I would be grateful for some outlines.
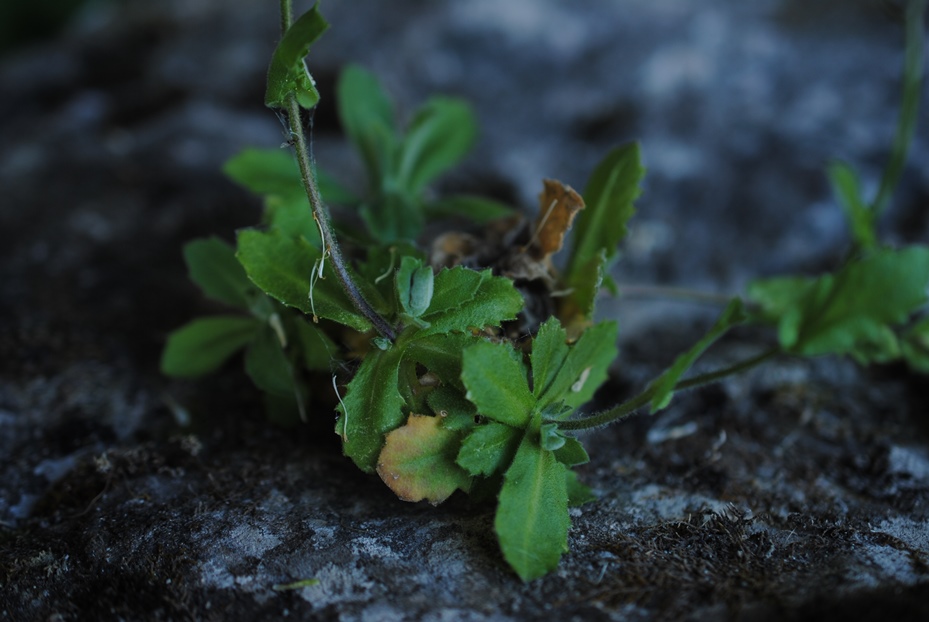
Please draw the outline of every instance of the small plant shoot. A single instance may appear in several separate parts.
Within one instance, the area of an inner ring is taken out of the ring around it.
[[[215,371],[240,351],[248,376],[294,419],[332,416],[310,407],[320,390],[335,390],[338,406],[334,429],[346,457],[366,473],[377,474],[400,499],[439,504],[454,494],[473,493],[496,501],[494,527],[504,561],[526,582],[551,572],[568,549],[571,507],[595,498],[572,469],[590,460],[576,432],[608,425],[642,409],[653,413],[667,407],[677,393],[743,371],[776,356],[848,356],[863,364],[903,361],[919,372],[929,372],[929,246],[894,248],[881,242],[877,225],[900,173],[918,107],[924,1],[909,3],[904,104],[891,160],[877,196],[870,202],[852,165],[836,162],[826,170],[839,206],[848,217],[850,243],[846,259],[831,272],[814,276],[784,276],[753,281],[742,295],[732,297],[708,332],[638,394],[598,414],[584,411],[617,359],[618,323],[596,317],[596,302],[603,290],[622,293],[610,277],[645,175],[639,144],[618,145],[594,168],[582,193],[541,175],[538,218],[530,222],[514,207],[472,195],[433,197],[427,186],[462,160],[474,143],[478,125],[465,101],[437,96],[423,103],[405,128],[397,125],[393,105],[374,75],[355,65],[343,70],[335,94],[341,123],[364,165],[366,178],[343,188],[310,160],[300,113],[331,93],[319,93],[304,61],[313,43],[329,27],[316,6],[293,22],[289,0],[281,2],[283,35],[270,63],[265,103],[288,118],[293,151],[248,149],[228,162],[224,170],[233,180],[264,198],[264,215],[259,227],[238,231],[235,248],[215,237],[191,242],[183,250],[191,278],[209,298],[229,306],[229,313],[196,319],[169,335],[161,363],[165,375],[193,378]],[[695,376],[687,373],[706,350],[733,328],[749,324],[769,326],[776,345],[723,369]],[[507,230],[507,242],[474,244],[488,224]],[[452,222],[458,227],[430,240],[422,239],[426,223]],[[349,223],[330,219],[327,203],[357,214]],[[542,317],[526,309],[551,309]]]

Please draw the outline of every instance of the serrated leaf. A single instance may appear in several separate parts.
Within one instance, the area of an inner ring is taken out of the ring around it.
[[[504,471],[511,461],[525,432],[500,423],[491,421],[474,427],[461,443],[461,447],[456,460],[458,465],[474,476],[489,476],[494,473]]]
[[[428,308],[434,293],[434,275],[431,266],[424,265],[421,260],[411,257],[403,257],[395,274],[396,292],[402,310],[411,317],[416,318],[422,315]]]
[[[404,400],[398,389],[399,371],[402,353],[398,347],[386,351],[373,350],[368,353],[356,373],[338,407],[339,417],[334,431],[342,437],[344,454],[351,458],[359,468],[366,472],[372,472],[376,467],[378,456],[384,443],[384,435],[401,426],[407,417],[403,411]]]
[[[477,133],[477,124],[469,105],[460,99],[445,97],[432,97],[419,109],[411,123],[401,144],[398,172],[399,183],[412,195],[416,195],[433,179],[462,160],[473,144]]]
[[[176,377],[197,377],[216,370],[237,351],[244,347],[254,336],[261,323],[254,318],[237,316],[211,316],[197,319],[174,331],[169,335],[160,363],[161,371],[166,375]]]
[[[374,191],[380,191],[380,182],[392,174],[394,154],[397,142],[394,126],[394,114],[393,105],[373,74],[356,65],[350,65],[343,70],[337,84],[338,113],[343,128],[349,138],[359,150],[365,163]]]
[[[492,277],[489,271],[480,272],[459,266],[451,269],[442,269],[436,274],[434,284],[434,292],[429,307],[423,315],[427,318],[459,307],[463,300],[467,300],[473,297],[484,281]]]
[[[493,277],[488,269],[480,274],[478,286],[469,296],[467,292],[475,277],[465,274],[465,268],[456,268],[451,270],[441,272],[436,276],[433,303],[421,317],[431,325],[423,330],[422,334],[438,334],[456,331],[463,332],[473,328],[480,329],[486,326],[498,326],[504,321],[515,319],[524,302],[522,296],[515,288],[512,281],[504,277]],[[440,311],[436,311],[457,298],[457,303]],[[456,295],[454,284],[459,281],[462,285]]]
[[[538,399],[547,392],[554,382],[568,355],[567,335],[557,318],[551,317],[541,325],[532,343],[532,351],[530,357],[532,367],[533,393]]]
[[[745,321],[746,317],[743,305],[739,298],[731,300],[717,321],[701,339],[685,353],[677,357],[671,367],[666,370],[661,376],[651,383],[649,390],[654,391],[650,404],[651,412],[654,413],[667,407],[673,397],[674,387],[680,379],[703,353],[711,345],[731,328]]]
[[[568,503],[569,507],[577,507],[596,500],[596,496],[589,487],[579,481],[576,474],[571,469],[566,469],[566,484],[568,496]]]
[[[235,256],[235,251],[232,246],[216,237],[210,237],[189,242],[184,247],[183,253],[190,277],[201,289],[207,297],[242,309],[249,309],[252,301],[257,294],[255,287],[249,280],[243,268]]]
[[[289,236],[278,230],[264,232],[253,229],[239,230],[237,256],[252,282],[272,297],[286,305],[299,309],[305,313],[332,320],[364,333],[372,327],[367,319],[357,312],[342,291],[327,261],[325,278],[316,279],[311,292],[310,281],[315,264],[321,257],[321,253],[303,238]]]
[[[862,199],[860,184],[856,173],[849,165],[843,162],[837,161],[829,165],[827,173],[837,200],[845,212],[852,234],[853,238],[862,249],[870,249],[876,246],[877,238],[875,230],[874,213]]]
[[[267,88],[265,98],[265,105],[272,108],[285,108],[287,96],[294,93],[301,108],[312,109],[319,102],[319,94],[315,87],[315,82],[306,68],[305,59],[312,44],[328,29],[329,25],[319,12],[317,3],[293,23],[284,34],[273,54],[268,73]]]
[[[245,370],[256,386],[264,392],[282,397],[293,397],[295,394],[293,369],[282,347],[277,333],[266,323],[257,333],[246,349],[245,358]]]
[[[525,366],[521,359],[521,354],[506,344],[494,344],[483,341],[464,349],[462,379],[467,389],[466,397],[477,406],[479,413],[484,417],[518,428],[524,428],[528,423],[536,401],[528,387]]]
[[[427,215],[432,218],[451,217],[455,216],[464,217],[478,224],[484,224],[494,220],[505,218],[516,214],[516,209],[502,202],[489,198],[473,195],[452,195],[443,197],[428,203],[424,207]]]
[[[458,489],[467,490],[470,482],[470,476],[454,462],[460,445],[460,435],[439,426],[439,418],[412,414],[405,425],[387,434],[385,443],[378,459],[377,471],[383,481],[402,500],[413,502],[427,500],[436,506]]]
[[[557,461],[553,453],[543,449],[528,434],[523,438],[511,465],[505,475],[495,519],[495,528],[504,557],[524,582],[540,577],[556,568],[563,552],[567,550],[567,535],[569,526],[566,467]]]
[[[880,360],[887,354],[889,327],[903,322],[926,301],[926,290],[929,283],[929,248],[914,246],[900,250],[879,250],[848,264],[834,274],[827,274],[814,279],[779,279],[753,282],[748,288],[749,296],[762,304],[764,318],[777,320],[781,346],[793,353],[808,356],[827,354],[849,354],[863,361]],[[788,302],[776,303],[778,294]],[[790,284],[798,286],[794,293],[789,290]]]
[[[563,276],[564,282],[572,287],[590,280],[587,272],[601,250],[605,252],[607,260],[605,270],[616,256],[618,243],[626,236],[626,224],[635,212],[633,203],[641,193],[640,186],[645,170],[641,163],[640,149],[637,143],[630,143],[612,150],[595,169],[588,181],[583,194],[586,207],[580,214],[574,227],[574,242],[570,258]],[[577,304],[580,308],[584,304],[579,300]]]
[[[555,372],[554,376],[538,397],[539,405],[544,406],[562,401],[567,405],[575,408],[589,401],[607,377],[609,366],[617,356],[618,350],[616,345],[618,326],[614,320],[600,323],[586,330],[574,345],[569,347],[562,364]],[[553,370],[546,370],[546,374],[551,374]]]

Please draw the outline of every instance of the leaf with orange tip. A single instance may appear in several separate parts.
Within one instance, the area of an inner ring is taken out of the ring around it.
[[[468,490],[470,482],[469,474],[455,463],[460,446],[460,435],[439,425],[441,418],[411,414],[406,424],[388,434],[378,461],[377,472],[385,483],[402,500],[414,502],[426,500],[435,505],[445,500],[457,489]]]

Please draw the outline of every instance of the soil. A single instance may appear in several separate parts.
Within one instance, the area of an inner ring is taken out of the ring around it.
[[[492,531],[492,509],[455,496],[439,507],[400,502],[377,478],[360,473],[339,453],[331,402],[314,403],[313,424],[289,428],[272,426],[237,362],[201,382],[169,381],[158,374],[158,355],[168,332],[198,314],[218,311],[187,280],[179,248],[189,239],[214,234],[227,238],[260,218],[259,201],[222,177],[221,163],[246,146],[277,146],[284,138],[277,118],[262,107],[265,66],[276,41],[277,15],[267,4],[242,0],[169,0],[90,5],[60,37],[0,57],[0,616],[4,620],[254,620],[258,619],[445,620],[929,619],[929,395],[926,378],[897,365],[866,369],[840,359],[778,360],[737,378],[681,395],[657,418],[642,415],[583,438],[593,461],[578,470],[600,499],[573,511],[569,550],[556,573],[525,585],[504,565]],[[348,183],[360,176],[360,164],[342,138],[331,97],[337,72],[348,62],[360,62],[380,75],[404,116],[435,91],[472,101],[483,131],[473,156],[435,190],[485,192],[533,211],[543,177],[583,187],[587,174],[613,144],[639,138],[649,168],[647,186],[615,276],[619,281],[737,291],[754,275],[818,272],[841,258],[848,232],[821,171],[836,156],[860,167],[867,188],[876,188],[896,122],[903,31],[888,2],[701,1],[601,2],[512,1],[352,3],[333,0],[322,7],[333,25],[309,60],[325,100],[314,117],[314,148],[320,164]],[[621,320],[621,355],[593,408],[614,404],[643,386],[712,323],[713,308],[622,297],[602,300],[601,313]],[[929,142],[921,132],[882,234],[893,243],[929,241]],[[701,371],[753,354],[772,342],[773,334],[738,330],[711,353]]]

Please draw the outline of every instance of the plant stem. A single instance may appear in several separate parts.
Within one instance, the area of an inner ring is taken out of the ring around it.
[[[654,385],[650,385],[647,389],[638,395],[609,410],[587,417],[565,421],[556,422],[560,430],[573,431],[588,430],[616,422],[627,417],[650,402],[655,393]],[[703,374],[679,382],[674,386],[674,391],[690,389],[716,382],[725,377],[746,371],[781,353],[781,348],[774,347],[755,356],[721,369]]]
[[[925,49],[923,23],[928,0],[910,0],[907,5],[905,18],[906,44],[901,110],[890,158],[884,170],[877,194],[871,205],[872,217],[875,222],[885,209],[902,174],[910,144],[914,135],[918,113],[923,70],[922,66]]]
[[[684,288],[663,286],[643,285],[629,285],[617,284],[621,297],[646,298],[656,298],[663,299],[667,298],[688,300],[693,302],[724,306],[729,303],[732,297],[720,294]]]
[[[291,92],[286,99],[286,109],[291,137],[302,179],[313,214],[314,219],[319,227],[324,256],[328,255],[332,262],[333,268],[344,291],[356,309],[369,320],[376,330],[384,337],[392,341],[396,339],[396,331],[369,303],[353,279],[331,225],[328,210],[319,195],[313,163],[310,156],[306,138],[301,119],[301,109],[295,93]],[[286,33],[292,22],[292,0],[280,0],[282,34]]]

